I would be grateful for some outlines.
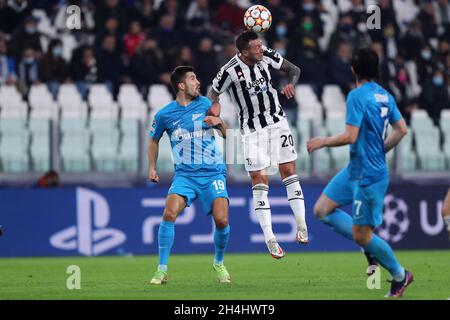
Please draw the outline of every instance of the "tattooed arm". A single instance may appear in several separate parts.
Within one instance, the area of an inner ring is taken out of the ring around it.
[[[284,59],[280,68],[280,70],[286,72],[288,76],[289,82],[287,85],[282,88],[281,93],[281,94],[285,95],[287,99],[289,99],[295,96],[295,85],[296,85],[299,78],[301,72],[300,68],[295,65],[286,59]]]
[[[221,110],[221,106],[219,102],[219,94],[213,89],[211,87],[207,95],[207,96],[210,100],[212,103],[212,105],[208,111],[207,115],[213,116],[215,117],[219,117],[220,115]]]

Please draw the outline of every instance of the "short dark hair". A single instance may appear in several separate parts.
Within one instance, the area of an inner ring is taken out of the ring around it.
[[[186,73],[190,72],[194,72],[194,68],[191,66],[179,66],[175,68],[171,74],[170,81],[171,81],[171,85],[176,95],[178,92],[178,84],[184,81],[185,79]]]
[[[375,80],[379,78],[379,58],[377,54],[373,49],[369,48],[361,48],[354,51],[352,57],[352,66],[355,73],[358,79]]]
[[[242,32],[236,39],[235,43],[237,48],[239,52],[241,52],[246,49],[248,49],[249,42],[252,40],[254,40],[258,39],[258,34],[252,31],[244,31],[246,32]]]

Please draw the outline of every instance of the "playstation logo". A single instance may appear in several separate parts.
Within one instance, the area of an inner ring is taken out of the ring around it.
[[[77,250],[80,254],[88,256],[93,256],[101,254],[109,250],[122,244],[126,240],[126,236],[122,231],[107,227],[110,217],[109,207],[107,202],[104,197],[97,193],[87,189],[81,188],[77,188],[76,192],[77,204],[77,225],[71,226],[53,235],[50,239],[50,243],[53,247],[64,250]]]

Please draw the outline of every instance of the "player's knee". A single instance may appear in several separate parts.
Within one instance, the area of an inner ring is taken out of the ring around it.
[[[316,202],[313,209],[314,215],[319,220],[324,218],[328,213],[326,210],[325,206],[323,206],[320,202]]]
[[[261,184],[268,185],[268,179],[267,175],[263,174],[260,172],[256,173],[252,173],[251,175],[252,185],[254,186],[258,184]]]
[[[354,241],[360,246],[363,247],[367,246],[370,241],[371,237],[372,236],[368,233],[360,231],[354,230],[353,229],[353,233],[352,233]]]
[[[280,166],[280,174],[282,178],[285,178],[290,177],[297,174],[296,171],[295,165],[283,165],[285,166]]]
[[[223,218],[216,219],[216,223],[215,221],[216,227],[218,229],[222,229],[226,228],[226,227],[228,224],[228,219],[227,217],[223,217]]]
[[[163,220],[166,221],[175,221],[177,216],[177,213],[171,208],[165,208],[163,215]]]

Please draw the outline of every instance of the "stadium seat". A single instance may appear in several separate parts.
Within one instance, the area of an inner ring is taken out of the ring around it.
[[[83,132],[87,130],[86,124],[86,120],[82,118],[62,118],[60,122],[60,129],[63,134],[65,133],[70,134],[76,134],[80,132]]]
[[[61,158],[62,158],[63,170],[67,172],[87,172],[91,170],[90,161],[89,151],[90,143],[90,132],[86,130],[80,131],[75,134],[67,132],[62,135],[60,150]]]
[[[11,118],[2,118],[4,117],[0,118],[0,135],[3,136],[13,136],[22,132],[26,130],[26,118],[19,117]]]
[[[431,130],[433,129],[433,124],[432,119],[431,119],[426,111],[421,109],[416,109],[411,112],[411,126],[415,132],[416,131]]]
[[[399,154],[400,159],[398,171],[405,172],[409,172],[417,170],[417,157],[415,151],[413,147],[413,141],[414,133],[412,128],[408,128],[408,133],[401,141],[395,150],[400,153]],[[396,151],[392,150],[388,154],[388,156]]]
[[[0,88],[0,99],[1,117],[9,117],[7,118],[16,117],[28,117],[28,107],[27,103],[23,100],[21,95],[15,86],[6,85],[2,85]]]
[[[340,170],[348,165],[350,159],[349,146],[341,146],[343,147],[330,148],[331,157],[333,162],[333,167],[335,171],[339,171]]]
[[[105,132],[102,133],[96,132],[92,134],[92,157],[94,169],[100,172],[116,172],[120,169],[119,156],[118,157],[119,151],[119,133],[117,129],[115,129],[107,133]]]
[[[150,108],[151,109],[156,111],[160,109],[173,100],[173,97],[169,91],[166,85],[160,84],[154,84],[156,85],[151,85],[148,92],[148,101]]]
[[[59,111],[58,104],[54,101],[52,96],[45,84],[39,84],[37,85],[33,85],[31,86],[28,98],[31,109],[30,117],[35,118],[49,118],[57,120],[59,116]]]
[[[298,104],[298,112],[297,119],[306,118],[313,119],[315,123],[321,125],[323,118],[323,111],[322,106],[313,90],[312,90],[311,86],[307,85],[297,85],[295,88],[296,92],[295,97]]]
[[[159,154],[157,162],[157,168],[159,172],[164,173],[172,173],[174,169],[174,163],[173,158],[172,151],[169,138],[167,134],[164,134],[161,138],[159,142]]]
[[[445,158],[444,154],[440,151],[440,135],[439,131],[436,127],[432,127],[432,129],[423,130],[414,130],[417,151],[422,170],[429,171],[441,171],[445,170]]]
[[[0,142],[0,159],[2,167],[2,171],[9,173],[23,173],[29,171],[29,158],[28,154],[29,140],[29,133],[26,129],[11,135],[6,135],[2,134]]]
[[[139,147],[140,137],[139,120],[135,119],[126,119],[122,118],[120,123],[120,127],[122,135],[121,142],[119,148],[119,160],[121,164],[121,168],[125,171],[130,172],[137,172],[138,168],[139,160]]]
[[[50,138],[51,140],[50,121],[47,119],[30,119],[29,124],[29,128],[31,135],[31,140],[30,151],[32,163],[33,170],[36,172],[44,172],[49,170],[50,166]]]
[[[306,142],[310,137],[309,132],[310,128],[309,127],[310,121],[305,119],[303,121],[297,128],[293,127],[291,129],[292,134],[293,134],[297,152],[298,156],[296,163],[299,170],[302,174],[306,174],[310,173],[311,169],[311,158],[308,154],[306,148]]]
[[[123,118],[137,119],[146,120],[147,114],[147,105],[140,94],[135,86],[131,84],[123,84],[120,89],[118,96],[118,100],[121,110],[121,114]]]
[[[107,134],[117,129],[117,122],[115,119],[109,118],[95,119],[97,118],[91,118],[89,122],[89,127],[91,131],[95,134],[97,133],[102,134]]]
[[[339,112],[345,114],[346,109],[346,105],[345,98],[339,86],[335,85],[326,85],[323,90],[322,97],[322,102],[324,107],[327,112]]]
[[[316,150],[313,154],[313,160],[315,165],[315,169],[316,173],[323,174],[330,173],[332,169],[332,165],[330,153],[329,148],[321,148],[323,149]],[[324,128],[318,128],[315,133],[315,135],[320,136],[326,136],[326,129]]]
[[[331,171],[332,168],[331,163],[331,158],[330,153],[328,149],[321,149],[314,152],[317,160],[316,161],[316,167],[315,169],[317,173],[322,173],[320,174],[332,172]]]
[[[104,84],[93,84],[89,90],[88,99],[89,104],[92,108],[91,113],[91,118],[113,118],[117,119],[119,114],[119,109],[118,105],[114,101],[112,95]]]
[[[61,118],[86,118],[88,113],[88,108],[86,103],[84,102],[75,85],[71,84],[62,84],[59,90],[57,100],[61,108]]]
[[[440,127],[444,135],[450,134],[450,109],[445,109],[441,111],[440,118]]]
[[[345,114],[338,111],[336,112],[333,112],[327,113],[327,117],[325,123],[326,128],[328,133],[330,136],[339,134],[345,131]]]

